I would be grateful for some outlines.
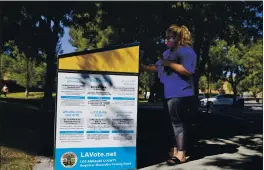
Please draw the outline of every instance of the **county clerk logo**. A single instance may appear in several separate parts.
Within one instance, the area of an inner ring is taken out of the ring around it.
[[[73,168],[77,163],[77,157],[75,153],[71,152],[67,152],[63,154],[61,158],[61,163],[63,167],[68,168]]]

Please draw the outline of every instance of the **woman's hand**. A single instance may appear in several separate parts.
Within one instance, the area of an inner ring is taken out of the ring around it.
[[[145,71],[145,65],[144,64],[140,64],[140,65],[139,71],[142,72],[140,71]]]
[[[161,59],[160,60],[162,65],[165,66],[169,66],[171,62],[169,60]]]
[[[154,72],[157,72],[157,66],[153,65],[148,65],[148,66],[141,64],[140,65],[140,71]]]

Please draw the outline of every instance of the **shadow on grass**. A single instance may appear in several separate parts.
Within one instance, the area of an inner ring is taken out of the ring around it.
[[[54,133],[54,113],[43,112],[33,109],[28,108],[27,106],[10,104],[8,103],[0,103],[0,108],[1,112],[0,115],[1,135],[0,142],[2,146],[4,146],[21,150],[33,155],[39,155],[52,156]]]
[[[44,100],[41,98],[36,99],[34,98],[30,99],[29,97],[29,99],[25,99],[11,98],[0,98],[0,102],[1,101],[12,103],[23,104],[39,108],[41,108]],[[52,102],[53,104],[55,103],[55,99],[54,97]]]
[[[238,151],[238,147],[241,146],[258,153],[262,153],[262,115],[252,115],[246,121],[237,120],[210,114],[201,116],[197,119],[194,130],[192,134],[193,147],[190,151],[193,160],[201,159],[207,156],[217,155],[225,153],[235,153]],[[18,149],[34,155],[53,157],[54,135],[54,112],[49,112],[39,111],[20,106],[4,103],[0,103],[0,110],[1,136],[0,141],[2,146]],[[168,149],[168,134],[164,124],[166,120],[163,112],[158,110],[143,109],[139,109],[138,118],[137,159],[138,168],[142,168],[148,166],[163,162],[167,159]],[[217,166],[223,169],[229,168],[234,170],[241,169],[245,166],[249,169],[252,166],[254,170],[262,169],[262,158],[258,155],[243,155],[243,158],[236,160],[221,158],[216,158],[210,162],[205,164],[205,166]],[[199,140],[205,140],[216,141],[220,139],[224,139],[228,140],[232,138],[236,144],[227,143],[221,144],[209,144],[205,142],[195,142]],[[236,136],[243,136],[240,138],[233,138]]]

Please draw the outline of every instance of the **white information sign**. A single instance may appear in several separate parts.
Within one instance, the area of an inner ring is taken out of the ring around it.
[[[55,157],[61,159],[55,161],[56,170],[67,169],[78,169],[89,168],[92,170],[101,170],[136,169],[136,140],[138,92],[138,76],[126,75],[87,74],[79,73],[72,73],[58,72],[58,79],[57,100],[56,133],[56,152]]]

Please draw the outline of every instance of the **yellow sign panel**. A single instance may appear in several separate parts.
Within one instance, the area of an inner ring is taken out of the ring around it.
[[[76,71],[80,70],[89,71],[95,71],[112,72],[133,73],[138,73],[139,71],[139,46],[137,45],[138,46],[134,46],[104,51],[85,54],[76,55],[65,57],[61,57],[59,58],[58,69],[65,70],[72,70]]]

